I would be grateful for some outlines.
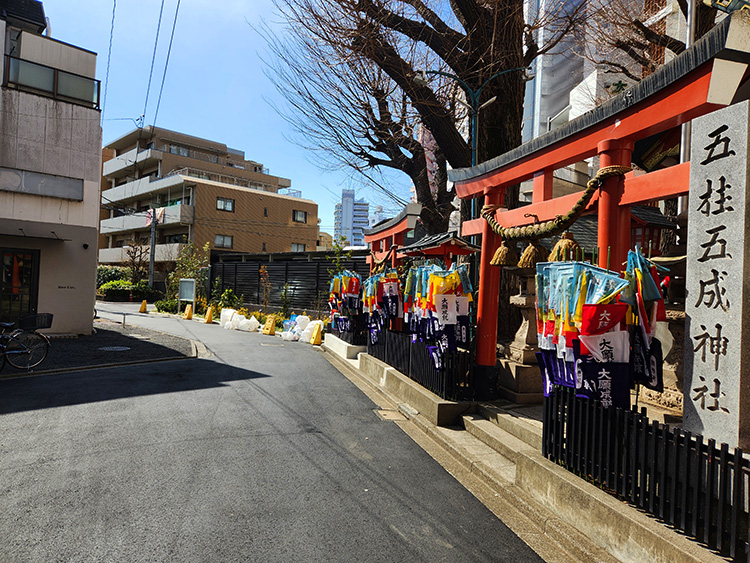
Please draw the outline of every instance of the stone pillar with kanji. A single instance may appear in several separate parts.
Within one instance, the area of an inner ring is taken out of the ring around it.
[[[748,189],[750,185],[750,170],[748,164],[748,130],[750,126],[750,103],[745,101],[693,120],[690,177],[686,284],[685,327],[684,429],[727,444],[732,447],[750,448],[750,241],[748,237]]]

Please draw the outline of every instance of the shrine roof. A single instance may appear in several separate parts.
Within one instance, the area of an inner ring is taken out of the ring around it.
[[[735,12],[718,23],[705,35],[683,53],[647,77],[624,92],[560,127],[496,157],[472,167],[448,170],[449,181],[460,183],[469,181],[493,172],[530,156],[565,139],[614,117],[619,113],[664,89],[712,59],[717,58],[744,63],[750,62],[747,44],[747,31],[750,14],[744,14],[745,10]]]
[[[461,248],[471,252],[480,250],[480,247],[473,245],[464,239],[458,236],[455,231],[450,231],[433,235],[429,235],[407,246],[401,247],[398,251],[402,253],[416,252],[439,247],[451,243]]]
[[[364,235],[369,236],[377,235],[383,233],[396,226],[406,219],[407,223],[404,230],[410,230],[414,228],[414,224],[419,216],[422,208],[421,204],[414,203],[410,203],[396,216],[390,219],[383,220],[371,228],[363,230]]]

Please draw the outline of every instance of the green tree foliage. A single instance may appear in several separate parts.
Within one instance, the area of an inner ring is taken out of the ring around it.
[[[120,266],[101,265],[97,267],[96,289],[98,289],[104,284],[111,281],[122,280],[130,280],[130,272],[128,268]]]
[[[346,269],[346,262],[351,260],[352,254],[351,250],[345,250],[347,239],[343,235],[333,241],[332,246],[333,254],[327,256],[327,260],[332,264],[327,270],[328,274],[332,278],[342,272]]]
[[[205,244],[202,249],[197,247],[194,243],[188,242],[180,251],[176,261],[174,270],[167,276],[167,297],[176,297],[178,292],[180,279],[196,279],[197,297],[208,297],[205,293],[205,285],[206,269],[210,264],[210,248],[209,243]]]

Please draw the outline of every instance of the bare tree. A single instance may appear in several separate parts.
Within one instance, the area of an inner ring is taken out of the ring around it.
[[[446,166],[463,167],[471,165],[471,149],[465,132],[467,112],[459,103],[472,105],[460,82],[473,92],[486,83],[474,109],[494,98],[480,113],[478,136],[478,162],[503,153],[520,144],[525,74],[521,72],[498,73],[527,67],[536,56],[553,50],[561,39],[580,23],[583,11],[581,2],[560,2],[541,19],[531,13],[525,22],[523,3],[509,0],[453,0],[448,4],[434,0],[279,0],[277,6],[286,24],[288,41],[276,40],[272,49],[275,55],[274,79],[297,116],[299,129],[311,147],[328,152],[335,161],[367,173],[383,165],[405,171],[413,181],[419,202],[427,208],[422,218],[428,226],[432,223],[425,215],[450,211],[440,192]],[[426,190],[424,147],[417,139],[418,126],[425,127],[436,143],[436,172],[431,191]],[[420,80],[419,70],[435,70],[455,76],[459,81],[429,74],[430,84]],[[537,43],[541,25],[547,30],[545,43]],[[316,123],[306,131],[309,121]],[[517,196],[510,194],[511,205]]]
[[[148,273],[150,252],[150,246],[142,239],[134,238],[124,248],[126,259],[126,264],[130,271],[130,280],[132,284],[136,284],[142,280],[148,277]]]
[[[632,84],[651,74],[673,56],[679,55],[686,49],[685,30],[681,24],[687,17],[687,0],[676,1],[683,18],[673,17],[672,4],[667,0],[650,0],[636,2],[632,0],[590,0],[588,25],[578,29],[582,55],[596,64],[603,72],[621,75]],[[717,10],[700,2],[695,2],[695,39],[700,38],[715,25]]]

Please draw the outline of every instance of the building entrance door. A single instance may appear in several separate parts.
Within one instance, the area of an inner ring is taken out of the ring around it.
[[[0,247],[0,321],[7,322],[16,322],[19,318],[37,312],[39,277],[39,250],[4,249]]]

